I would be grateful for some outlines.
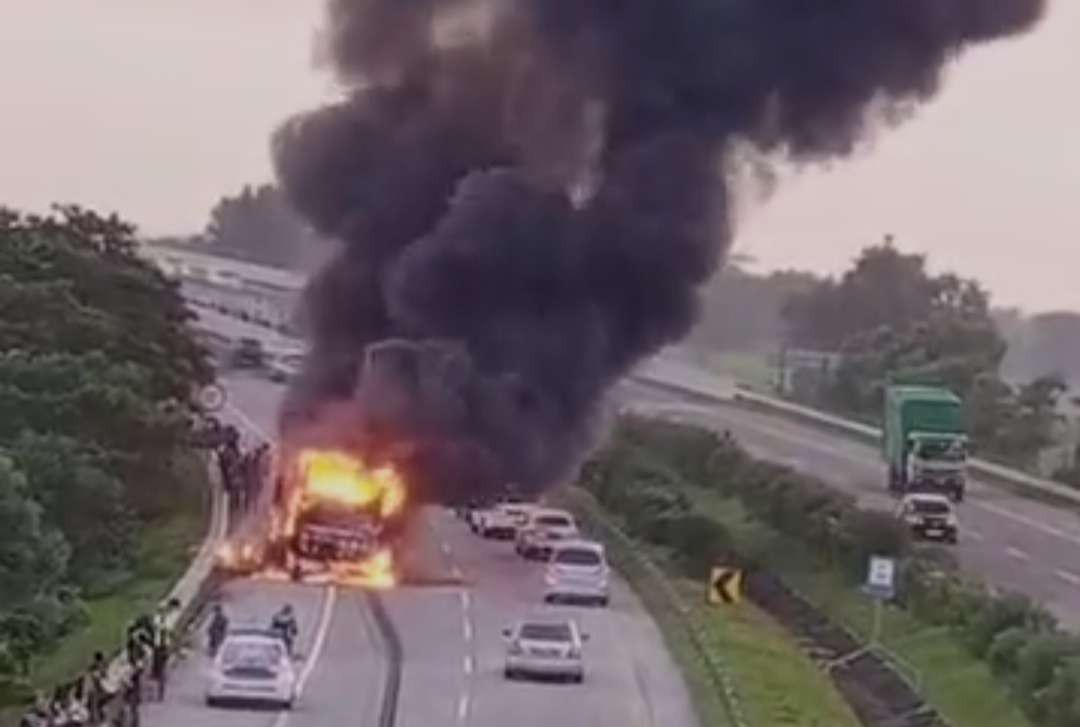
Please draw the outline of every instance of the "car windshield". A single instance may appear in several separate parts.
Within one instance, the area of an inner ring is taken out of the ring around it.
[[[554,562],[559,564],[570,565],[594,566],[602,564],[602,560],[600,556],[595,550],[583,548],[564,548],[556,553],[554,557]]]
[[[237,667],[271,667],[276,665],[281,659],[283,652],[281,645],[268,640],[246,640],[229,642],[225,645],[222,655],[222,663],[226,668]]]
[[[966,446],[961,440],[943,439],[922,439],[917,444],[918,457],[928,460],[946,462],[955,462],[963,460],[966,456]]]
[[[951,511],[949,505],[945,502],[934,500],[915,500],[912,504],[912,508],[916,513],[923,514],[947,514]]]
[[[519,636],[523,639],[541,641],[566,642],[571,640],[571,630],[569,624],[563,623],[530,623],[522,625]]]
[[[568,517],[559,515],[546,515],[537,517],[536,522],[538,525],[554,527],[569,527],[572,523]]]

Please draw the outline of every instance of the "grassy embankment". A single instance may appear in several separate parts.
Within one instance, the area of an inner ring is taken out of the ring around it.
[[[790,725],[796,727],[854,727],[858,722],[827,678],[812,663],[778,624],[750,603],[722,608],[705,604],[703,584],[677,575],[663,550],[649,546],[626,535],[618,521],[583,490],[571,487],[559,497],[577,513],[587,531],[606,545],[611,562],[622,573],[654,619],[681,670],[702,725],[737,725],[731,710],[742,716],[745,725]],[[725,685],[733,694],[725,695]]]

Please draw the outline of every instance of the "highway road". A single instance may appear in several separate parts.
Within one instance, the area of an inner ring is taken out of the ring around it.
[[[1021,592],[1046,605],[1067,628],[1080,629],[1080,518],[1072,511],[1013,494],[1002,488],[975,481],[969,484],[968,498],[958,507],[962,530],[956,552],[962,566],[997,587]],[[892,510],[897,502],[886,493],[884,467],[877,449],[800,423],[749,410],[732,404],[706,402],[637,381],[622,384],[617,395],[622,405],[641,411],[720,430],[727,429],[756,456],[782,463],[818,477],[856,496],[864,506]]]
[[[541,606],[539,566],[518,560],[510,543],[480,540],[447,511],[432,508],[427,515],[427,530],[437,569],[458,580],[459,585],[403,586],[381,595],[402,640],[404,657],[397,727],[442,727],[453,724],[480,727],[584,726],[597,727],[689,727],[696,723],[687,692],[654,624],[625,584],[616,579],[609,609]],[[385,658],[363,595],[355,590],[243,580],[228,584],[224,598],[232,617],[263,620],[280,604],[289,600],[301,614],[302,671],[308,676],[301,699],[292,713],[209,710],[202,702],[204,659],[195,652],[175,669],[166,702],[147,708],[147,725],[166,727],[195,724],[217,727],[277,727],[374,725],[385,672]],[[505,681],[502,674],[503,644],[501,630],[516,618],[541,611],[575,617],[591,637],[585,648],[586,681],[581,685]],[[249,441],[270,439],[282,387],[252,376],[233,376],[225,380],[230,399],[222,416],[240,425]]]

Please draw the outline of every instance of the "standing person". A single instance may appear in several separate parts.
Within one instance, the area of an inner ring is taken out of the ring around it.
[[[215,604],[208,628],[208,636],[209,656],[215,657],[225,637],[228,630],[228,619],[221,604]]]
[[[271,622],[271,631],[280,635],[284,642],[291,658],[294,644],[298,631],[298,627],[294,613],[291,604],[287,604],[274,615]]]
[[[140,727],[140,713],[142,700],[143,682],[143,670],[140,664],[140,667],[131,669],[125,682],[123,690],[124,710],[127,718],[122,723],[131,727]]]
[[[167,616],[172,607],[172,603],[160,605],[154,616],[153,627],[153,639],[150,656],[150,674],[157,687],[157,701],[163,701],[165,697],[168,660],[169,636]]]
[[[89,692],[88,696],[89,714],[91,723],[96,725],[104,722],[104,707],[107,700],[106,681],[108,668],[103,652],[97,651],[94,655],[87,677]]]

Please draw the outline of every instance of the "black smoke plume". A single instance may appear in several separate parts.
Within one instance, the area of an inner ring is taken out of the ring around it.
[[[566,478],[590,443],[597,405],[607,389],[644,356],[684,336],[695,320],[698,287],[714,273],[733,237],[729,205],[734,151],[751,147],[771,159],[806,161],[846,156],[872,127],[897,121],[937,92],[948,63],[967,45],[1025,31],[1043,14],[1044,0],[329,0],[324,49],[347,95],[340,102],[289,120],[273,139],[277,171],[290,200],[322,234],[344,241],[342,253],[311,281],[306,297],[314,346],[308,369],[291,391],[282,419],[285,436],[329,436],[399,462],[428,499],[451,502],[513,483],[532,493]]]

